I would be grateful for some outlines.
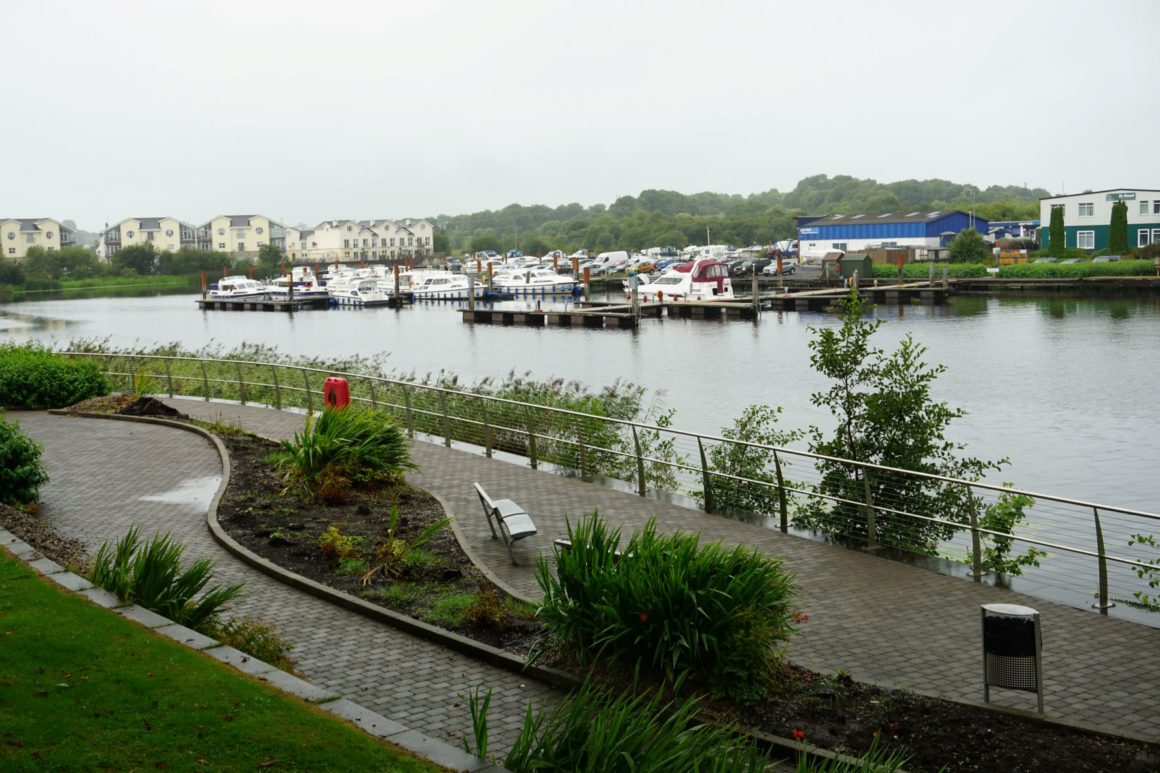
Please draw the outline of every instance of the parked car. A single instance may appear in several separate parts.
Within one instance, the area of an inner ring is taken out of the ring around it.
[[[1087,262],[1081,258],[1069,258],[1062,261],[1063,264],[1074,264]]]
[[[766,258],[758,258],[750,260],[743,260],[733,265],[730,269],[730,277],[748,277],[761,272],[770,264],[770,259]]]
[[[1093,263],[1114,262],[1121,260],[1121,256],[1117,255],[1103,255],[1097,256],[1092,260]]]
[[[1037,264],[1044,263],[1054,263],[1058,262],[1057,258],[1051,257],[1039,257],[1041,258],[1036,258],[1033,262]]]
[[[797,266],[797,259],[782,256],[781,261],[782,270],[783,274],[794,274]],[[778,261],[774,257],[770,262],[761,272],[767,276],[778,276]]]

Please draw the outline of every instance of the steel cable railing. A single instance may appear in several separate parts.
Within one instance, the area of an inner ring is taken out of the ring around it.
[[[1160,525],[1160,515],[974,481],[910,471],[600,415],[438,385],[289,364],[228,359],[99,352],[61,352],[68,356],[97,358],[114,386],[133,393],[159,393],[311,411],[321,409],[324,379],[333,375],[347,379],[353,402],[387,412],[413,437],[420,434],[450,447],[454,442],[479,447],[489,457],[498,452],[524,457],[534,469],[546,463],[582,476],[624,479],[641,495],[654,489],[694,496],[710,513],[736,509],[739,502],[756,515],[773,518],[780,529],[823,530],[831,536],[866,545],[904,549],[965,563],[977,579],[988,572],[989,551],[1006,544],[1008,558],[1036,549],[1039,564],[1019,567],[1029,581],[1085,597],[1103,613],[1116,604],[1147,606],[1150,578],[1160,576],[1155,548],[1136,540],[1137,535],[1152,535]],[[1028,519],[1010,531],[986,526],[982,516],[1018,497],[1024,498]],[[760,464],[737,471],[712,464],[715,449],[741,449]]]

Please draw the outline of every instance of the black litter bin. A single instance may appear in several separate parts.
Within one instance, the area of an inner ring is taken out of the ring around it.
[[[1039,713],[1043,713],[1043,702],[1039,613],[1032,608],[1009,604],[982,605],[982,629],[984,684],[984,700],[989,703],[991,686],[1037,693]]]

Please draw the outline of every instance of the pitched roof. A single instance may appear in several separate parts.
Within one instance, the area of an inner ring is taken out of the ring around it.
[[[799,218],[799,225],[819,226],[830,225],[851,225],[872,223],[879,224],[920,223],[928,223],[936,221],[956,213],[970,215],[960,210],[944,210],[946,211],[914,212],[903,214],[888,213],[879,215],[869,214],[812,216],[804,216]]]

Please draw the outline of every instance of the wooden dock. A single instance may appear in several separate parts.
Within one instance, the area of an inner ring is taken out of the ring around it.
[[[642,309],[641,315],[635,315],[629,304],[615,304],[590,307],[578,307],[566,310],[528,310],[472,309],[464,308],[460,310],[463,322],[514,326],[636,329],[642,316],[660,316],[660,309]]]
[[[295,299],[291,300],[245,299],[198,298],[197,303],[200,310],[242,311],[293,312],[311,309],[329,308],[330,298]]]

